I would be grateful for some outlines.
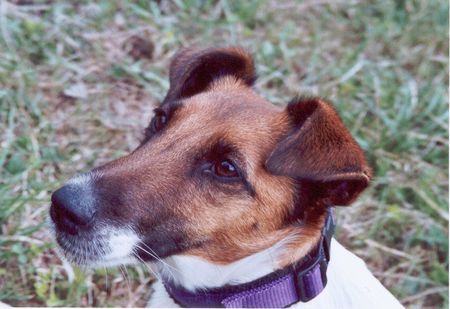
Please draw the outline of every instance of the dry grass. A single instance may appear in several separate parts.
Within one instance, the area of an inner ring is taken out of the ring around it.
[[[50,193],[75,172],[82,171],[122,155],[136,146],[157,102],[163,97],[168,87],[167,70],[169,59],[182,45],[242,45],[255,55],[259,78],[255,88],[275,104],[284,104],[297,93],[326,96],[334,101],[348,127],[366,151],[376,174],[373,185],[354,206],[339,211],[338,238],[367,261],[373,272],[405,305],[413,307],[448,307],[448,5],[442,1],[245,1],[84,1],[17,1],[0,1],[0,301],[14,305],[31,306],[142,306],[151,292],[151,277],[145,267],[101,270],[85,274],[60,262],[45,226]]]

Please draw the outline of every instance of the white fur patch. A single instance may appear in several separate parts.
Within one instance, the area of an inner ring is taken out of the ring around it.
[[[106,254],[98,259],[92,266],[97,267],[101,266],[110,267],[125,264],[129,264],[138,262],[134,255],[133,250],[140,240],[138,236],[135,232],[130,229],[110,229],[106,228],[101,234],[106,236],[105,247]]]
[[[86,185],[92,182],[93,180],[101,178],[101,173],[97,171],[90,171],[92,172],[78,174],[67,181],[66,185],[76,185],[74,186],[81,185]]]
[[[198,288],[207,288],[220,287],[229,284],[238,284],[248,282],[269,274],[278,268],[276,261],[276,254],[287,241],[283,240],[269,248],[260,252],[227,265],[220,265],[212,263],[195,256],[177,255],[164,259],[172,268],[164,267],[160,267],[161,274],[166,277],[172,278],[176,283],[181,285],[185,288],[192,291]]]
[[[91,180],[91,174],[89,173],[83,173],[85,174],[80,174],[72,178],[67,181],[66,185],[72,185],[76,186],[88,184]]]

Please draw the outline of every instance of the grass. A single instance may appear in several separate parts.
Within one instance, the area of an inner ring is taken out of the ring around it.
[[[83,171],[124,154],[136,146],[155,104],[163,98],[168,87],[167,69],[170,58],[182,45],[242,45],[254,54],[260,78],[256,84],[257,91],[275,104],[282,105],[298,93],[324,96],[332,100],[352,133],[365,150],[376,176],[370,189],[352,206],[339,211],[337,238],[364,259],[378,278],[408,307],[448,307],[448,4],[444,1],[239,1],[71,1],[0,1],[0,302],[24,306],[143,306],[151,291],[152,277],[144,266],[93,271],[87,274],[62,263],[55,253],[55,246],[45,226],[51,192],[77,171]]]

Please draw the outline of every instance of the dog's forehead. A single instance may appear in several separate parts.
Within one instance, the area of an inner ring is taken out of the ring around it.
[[[177,112],[170,134],[171,138],[182,141],[178,146],[189,145],[189,147],[204,148],[216,141],[225,142],[232,145],[248,158],[257,161],[261,159],[270,152],[279,136],[285,129],[286,123],[284,114],[281,109],[266,101],[251,89],[217,89],[199,94],[183,101],[182,106]]]
[[[208,123],[211,127],[222,126],[226,125],[230,130],[234,127],[248,127],[255,128],[269,126],[279,114],[279,109],[265,100],[250,88],[237,85],[233,87],[228,85],[223,87],[216,87],[209,91],[200,94],[185,100],[184,116],[189,117],[195,115],[197,119],[203,123]]]

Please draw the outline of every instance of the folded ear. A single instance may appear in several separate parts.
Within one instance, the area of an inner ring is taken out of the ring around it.
[[[227,75],[231,75],[241,80],[246,84],[251,86],[256,78],[254,65],[252,57],[243,49],[236,47],[220,48],[198,49],[191,48],[183,49],[174,55],[170,67],[170,88],[164,101],[178,99],[192,96],[205,90],[214,80]]]
[[[314,197],[322,200],[327,206],[338,205],[349,205],[368,186],[371,176],[371,171],[367,164],[362,150],[345,127],[334,108],[329,104],[320,99],[314,98],[300,98],[292,101],[286,109],[292,128],[287,134],[275,147],[266,162],[266,167],[272,174],[288,176],[299,180],[308,182],[308,186],[313,192]]]

